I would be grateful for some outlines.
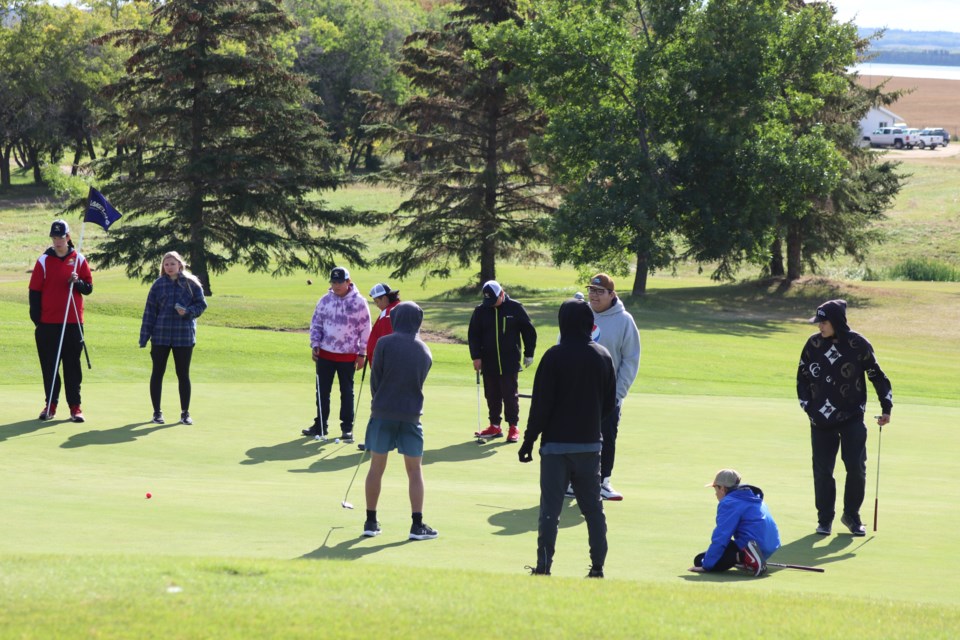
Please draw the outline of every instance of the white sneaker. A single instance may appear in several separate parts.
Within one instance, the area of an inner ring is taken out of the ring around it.
[[[568,486],[565,492],[565,497],[575,498],[575,493],[572,486],[572,482],[571,484],[568,484]]]
[[[623,500],[623,495],[615,490],[610,483],[610,477],[604,478],[600,488],[600,492],[602,500],[619,501]]]

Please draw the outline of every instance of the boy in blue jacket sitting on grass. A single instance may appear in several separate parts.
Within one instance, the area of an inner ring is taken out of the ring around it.
[[[694,557],[694,566],[688,570],[696,573],[725,571],[735,566],[755,576],[761,576],[767,570],[766,561],[781,545],[777,526],[767,506],[763,501],[763,492],[757,487],[741,484],[741,475],[733,469],[723,469],[718,472],[713,482],[704,486],[714,488],[718,502],[716,524],[708,550]]]

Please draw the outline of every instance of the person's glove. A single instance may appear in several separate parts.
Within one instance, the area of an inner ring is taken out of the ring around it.
[[[521,446],[518,452],[518,458],[521,463],[527,463],[533,461],[533,450],[534,442],[525,440]]]
[[[524,357],[523,361],[523,365],[525,369],[530,367],[535,359],[531,356],[529,357]]]

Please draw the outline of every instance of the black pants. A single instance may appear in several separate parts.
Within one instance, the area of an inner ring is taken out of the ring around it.
[[[614,465],[616,449],[616,441],[618,433],[618,426],[621,414],[620,404],[618,402],[612,412],[601,421],[601,432],[603,440],[601,455],[601,480],[605,478],[611,477]]]
[[[151,355],[153,366],[150,381],[150,393],[154,412],[161,411],[162,383],[170,353],[173,352],[175,367],[178,383],[181,411],[189,411],[191,396],[191,384],[189,373],[192,356],[193,346],[185,347],[174,347],[167,345],[151,345]]]
[[[551,568],[558,533],[559,519],[568,485],[572,484],[580,510],[587,523],[591,563],[595,567],[603,567],[608,548],[606,536],[607,528],[600,495],[600,455],[594,451],[585,453],[541,455],[540,477],[541,496],[538,532],[537,569],[547,571]]]
[[[835,515],[836,485],[833,475],[837,453],[839,448],[846,473],[843,501],[844,513],[858,520],[860,508],[864,500],[866,483],[866,466],[867,454],[866,450],[867,430],[862,418],[834,427],[811,427],[812,460],[816,507],[818,512],[818,523],[826,525],[831,524]]]
[[[716,572],[725,571],[733,567],[738,563],[739,557],[739,550],[735,542],[731,540],[725,549],[721,557],[709,572]],[[694,559],[694,567],[702,567],[705,552],[697,555]]]
[[[314,430],[320,432],[322,418],[323,435],[328,433],[329,423],[331,394],[334,377],[338,379],[340,391],[340,410],[339,414],[341,431],[345,433],[352,433],[354,418],[354,384],[355,362],[337,362],[318,358],[316,362],[316,373],[318,377],[320,393],[317,399],[317,417],[314,424]]]
[[[508,424],[517,426],[519,419],[518,373],[506,374],[501,375],[495,372],[490,373],[482,372],[484,392],[487,403],[490,424],[499,426],[501,422],[501,408]]]
[[[62,364],[66,400],[69,405],[79,405],[81,401],[81,390],[82,374],[81,357],[83,346],[81,336],[83,327],[72,322],[66,325],[59,363],[56,358],[63,324],[40,323],[35,330],[35,339],[40,362],[45,394],[44,402],[51,398],[50,389],[53,383],[52,403],[57,404],[61,388],[60,363]]]

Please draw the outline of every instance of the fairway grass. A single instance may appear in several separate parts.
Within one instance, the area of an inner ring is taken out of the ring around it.
[[[194,426],[150,424],[145,382],[85,385],[86,424],[35,421],[32,404],[13,400],[37,395],[33,385],[0,386],[3,516],[0,522],[0,637],[311,637],[364,637],[375,623],[380,637],[402,637],[420,624],[432,637],[583,637],[591,628],[601,637],[846,637],[851,623],[888,630],[886,637],[947,638],[960,622],[960,591],[954,579],[958,490],[944,470],[952,468],[958,407],[900,405],[883,436],[879,531],[858,539],[839,531],[829,538],[815,537],[807,428],[794,402],[782,399],[636,394],[627,399],[618,447],[616,486],[627,496],[621,503],[606,503],[610,548],[604,584],[582,579],[588,567],[586,528],[572,499],[563,512],[553,577],[526,577],[536,546],[538,464],[519,465],[514,444],[477,445],[471,438],[476,419],[472,386],[429,385],[425,429],[426,521],[441,532],[438,540],[410,543],[405,474],[397,458],[388,465],[379,512],[384,534],[374,539],[361,538],[365,463],[349,497],[356,511],[339,506],[360,456],[354,445],[314,442],[298,436],[310,415],[310,379],[301,383],[195,384]],[[708,542],[716,501],[704,485],[723,466],[733,466],[765,490],[785,545],[772,560],[824,567],[825,574],[776,569],[759,581],[730,572],[721,576],[689,574],[685,569]],[[870,480],[863,518],[871,525],[876,431],[870,440]],[[738,602],[750,612],[730,610]]]

